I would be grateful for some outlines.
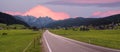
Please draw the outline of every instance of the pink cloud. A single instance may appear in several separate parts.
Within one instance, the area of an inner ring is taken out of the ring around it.
[[[5,11],[5,13],[13,15],[22,15],[24,13],[20,12],[15,12],[9,11]]]
[[[51,17],[53,19],[58,20],[62,20],[70,17],[69,16],[67,13],[61,12],[57,12],[53,11],[50,9],[44,6],[38,5],[40,6],[37,6],[31,9],[24,14],[25,15],[31,15],[37,17],[43,16],[41,17],[47,16]]]
[[[110,11],[100,12],[101,11],[95,12],[93,13],[92,16],[97,17],[104,17],[117,14],[120,14],[120,10],[114,10]]]
[[[20,15],[24,16],[29,15],[34,16],[38,18],[41,16],[42,17],[48,16],[55,20],[61,20],[69,18],[69,15],[67,13],[61,12],[56,12],[44,6],[38,5],[40,6],[33,7],[33,8],[29,10],[24,13],[18,12],[12,12],[10,11],[4,12],[12,15]]]

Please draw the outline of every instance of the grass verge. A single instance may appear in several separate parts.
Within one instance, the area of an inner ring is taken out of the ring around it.
[[[43,31],[40,31],[40,35],[35,37],[32,41],[31,43],[30,41],[31,44],[26,51],[27,52],[42,52],[41,39],[41,38]]]

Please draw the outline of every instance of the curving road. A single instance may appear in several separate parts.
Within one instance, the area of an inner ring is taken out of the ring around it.
[[[43,33],[42,41],[44,49],[44,52],[120,52],[120,50],[117,50],[103,47],[89,44],[87,43],[80,42],[75,40],[70,39],[60,36],[56,35],[52,33],[47,30]]]

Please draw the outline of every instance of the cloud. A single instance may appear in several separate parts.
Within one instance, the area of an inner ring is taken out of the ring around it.
[[[120,14],[120,10],[114,10],[110,11],[107,11],[103,12],[97,11],[99,12],[95,12],[91,15],[94,17],[104,17],[117,14]]]
[[[44,3],[47,4],[52,4],[65,5],[71,5],[84,6],[94,6],[92,5],[96,6],[109,7],[119,7],[120,5],[120,0],[57,0],[59,1],[55,1]]]
[[[12,11],[4,12],[12,15],[20,15],[24,16],[29,15],[34,16],[38,18],[41,16],[42,17],[48,16],[55,20],[61,20],[69,18],[69,15],[67,13],[61,12],[56,12],[44,6],[38,5],[40,6],[33,7],[33,8],[29,10],[24,13],[18,12],[10,12]]]
[[[13,15],[23,15],[23,13],[21,12],[17,12],[9,11],[5,11],[5,13]]]
[[[46,7],[42,6],[38,5],[40,6],[37,6],[31,9],[24,14],[25,15],[31,15],[37,17],[44,16],[48,16],[53,18],[51,19],[60,20],[64,19],[69,18],[69,15],[63,12],[57,12],[53,11],[50,9]]]

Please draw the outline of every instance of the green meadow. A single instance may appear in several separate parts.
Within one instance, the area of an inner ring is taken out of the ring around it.
[[[25,52],[23,51],[28,52],[41,52],[41,51],[40,48],[41,50],[40,44],[41,46],[40,40],[42,32],[43,31],[39,31],[27,30],[0,30],[0,52]],[[2,35],[2,33],[7,33],[7,35]]]
[[[58,29],[60,30],[52,30],[50,31],[56,34],[69,38],[74,39],[79,41],[88,43],[97,45],[107,47],[109,48],[120,49],[120,30],[97,30],[83,31],[78,31],[68,30],[64,30]]]

